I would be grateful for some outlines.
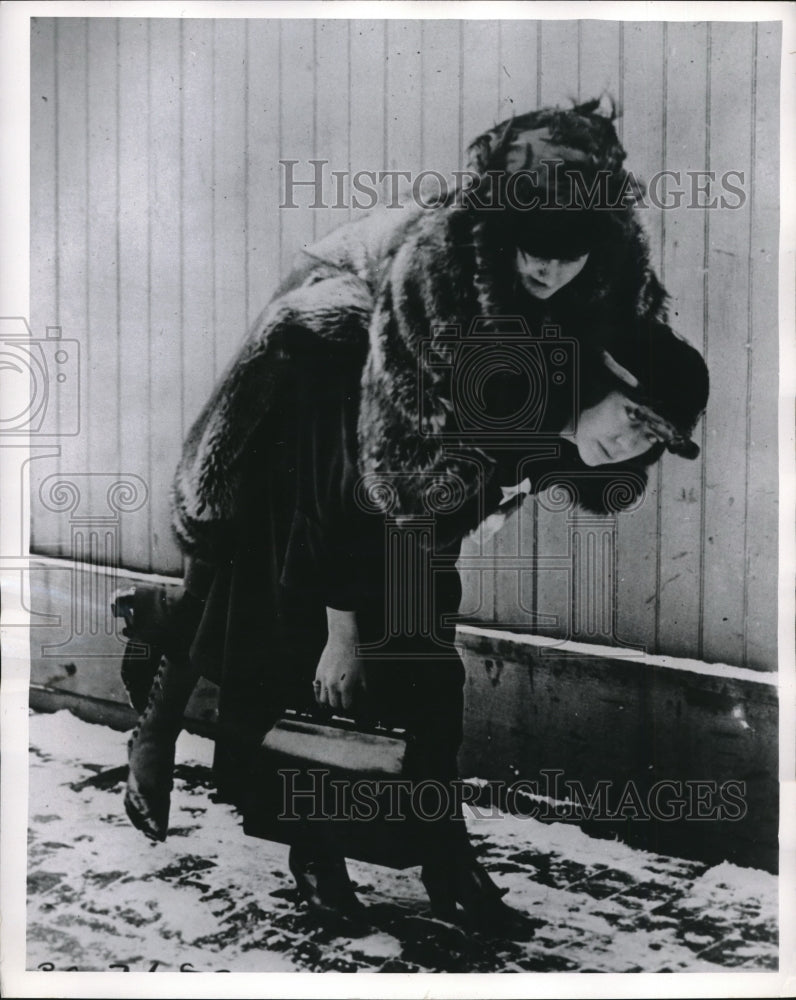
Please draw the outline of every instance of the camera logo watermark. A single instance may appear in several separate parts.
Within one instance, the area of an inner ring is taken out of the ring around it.
[[[532,332],[523,316],[476,317],[466,331],[455,325],[433,325],[429,338],[422,343],[418,369],[419,435],[459,444],[464,436],[470,442],[485,446],[538,445],[552,393],[556,390],[574,421],[578,416],[579,346],[576,339],[564,336],[559,326],[545,324],[538,333]],[[446,413],[438,412],[441,401]]]
[[[451,572],[452,557],[444,549],[456,523],[466,523],[471,534],[463,553],[455,556],[459,569],[476,581],[481,601],[496,570],[515,577],[516,604],[524,616],[521,627],[558,632],[558,641],[583,640],[635,650],[617,634],[618,513],[639,508],[646,496],[644,478],[628,469],[569,467],[560,460],[579,420],[583,378],[578,341],[553,324],[532,332],[523,316],[476,317],[467,329],[453,324],[432,325],[419,350],[415,395],[417,419],[411,440],[419,442],[413,458],[392,460],[394,471],[365,473],[357,485],[355,500],[363,513],[382,516],[385,560],[385,633],[381,641],[360,651],[384,654],[395,637],[415,635],[439,646],[441,655],[448,654],[451,613],[437,607],[435,577]],[[486,543],[530,492],[542,516],[557,518],[562,529],[554,549],[495,556]],[[523,581],[530,573],[536,581],[545,573],[564,579],[571,599],[566,614],[561,608],[527,607],[523,602]],[[496,458],[503,456],[499,486],[504,496],[495,509],[494,471]],[[586,514],[583,500],[597,497],[602,514]],[[403,471],[412,461],[420,468]]]
[[[77,340],[63,338],[60,326],[47,326],[45,338],[34,338],[27,321],[22,317],[0,317],[0,370],[3,376],[3,391],[0,397],[0,435],[32,435],[44,437],[77,435],[80,431],[80,346]],[[51,406],[53,393],[58,392],[58,406]]]
[[[0,564],[4,577],[3,627],[32,627],[68,633],[59,641],[39,643],[39,656],[75,659],[108,656],[108,637],[120,644],[123,640],[109,607],[121,566],[122,516],[139,510],[148,502],[149,490],[143,479],[134,473],[62,472],[44,476],[36,485],[29,476],[31,462],[62,457],[61,439],[81,434],[81,353],[79,340],[64,337],[60,326],[47,326],[44,337],[35,337],[24,316],[0,317],[0,443],[4,461],[4,547]],[[63,558],[57,566],[31,565],[27,545],[27,499],[34,516],[42,515],[48,531],[53,530]],[[50,590],[65,595],[57,613],[43,612],[41,606],[52,607]],[[26,604],[26,588],[31,594]]]

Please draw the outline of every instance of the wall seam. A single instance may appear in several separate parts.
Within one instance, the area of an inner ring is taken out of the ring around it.
[[[619,113],[617,125],[618,137],[621,143],[623,142],[624,124],[624,87],[625,65],[625,27],[624,22],[619,22],[619,56],[618,79],[618,107]]]
[[[536,103],[538,109],[540,107],[542,98],[542,63],[543,41],[543,22],[538,21],[536,25],[537,35],[536,45],[537,53],[536,78]]]
[[[151,77],[152,55],[151,49],[152,41],[151,19],[146,20],[147,101],[146,147],[147,151],[147,212],[146,231],[147,253],[146,273],[147,283],[147,368],[151,376],[152,368],[152,224],[151,220],[152,208],[152,128],[151,124],[152,102],[152,82]],[[152,410],[152,385],[151,378],[147,378],[147,424],[148,428],[147,439],[147,464],[149,483],[153,481],[151,420]],[[151,501],[147,505],[147,561],[150,571],[154,570],[153,533],[153,515]]]
[[[277,23],[277,147],[279,156],[283,155],[283,128],[282,124],[283,108],[283,92],[282,88],[283,66],[283,23],[280,18]],[[284,251],[283,217],[281,208],[277,208],[278,256],[278,269],[279,283],[281,283],[284,271],[283,261]]]
[[[655,555],[656,564],[655,577],[657,581],[654,606],[653,645],[655,652],[660,650],[660,632],[662,573],[663,474],[660,460],[656,465],[656,532]],[[668,89],[668,25],[664,21],[662,31],[662,104],[661,127],[661,167],[665,164],[667,152],[668,134],[668,115],[667,111]],[[665,257],[666,237],[666,220],[665,213],[661,213],[660,252],[660,274],[662,286],[666,287],[666,261]]]
[[[178,72],[179,88],[178,105],[179,129],[179,178],[178,239],[179,257],[178,274],[180,363],[181,367],[179,397],[181,437],[185,437],[185,395],[184,376],[186,369],[185,342],[185,186],[184,182],[185,168],[185,102],[184,98],[185,68],[185,19],[179,19],[179,65]]]
[[[747,362],[746,385],[745,466],[744,515],[743,547],[745,572],[744,577],[742,612],[743,632],[742,665],[748,668],[749,650],[748,620],[749,606],[749,590],[748,583],[751,571],[751,558],[749,547],[748,513],[749,509],[752,399],[753,357],[752,343],[754,316],[753,245],[755,214],[756,160],[757,82],[759,48],[759,24],[753,25],[752,46],[750,156],[749,214],[747,293]]]
[[[351,40],[352,22],[349,18],[346,22],[346,50],[347,72],[347,165],[347,173],[349,188],[350,189],[352,170],[352,144],[351,140],[352,122],[351,106],[352,102],[351,54],[352,50]],[[348,219],[352,219],[352,201],[349,197],[348,202]]]
[[[90,356],[91,332],[90,328],[91,284],[90,254],[91,248],[91,163],[91,117],[90,113],[91,69],[90,19],[83,19],[85,52],[84,73],[84,120],[85,138],[84,161],[85,182],[84,195],[85,220],[84,229],[84,321],[85,351],[87,360]],[[84,429],[87,456],[92,454],[92,437],[90,420],[86,419],[83,425]],[[90,378],[86,377],[84,394],[86,413],[91,413]],[[88,374],[88,364],[86,368]]]
[[[389,168],[389,27],[390,21],[385,18],[383,31],[384,53],[383,86],[383,170],[386,172]]]
[[[121,427],[123,416],[119,405],[122,397],[121,344],[121,324],[123,287],[121,279],[121,130],[120,67],[121,63],[120,20],[116,19],[114,23],[115,35],[115,64],[116,68],[114,102],[115,127],[115,291],[116,313],[115,317],[117,362],[116,369],[116,438],[117,474],[121,475],[122,470],[121,465],[123,459]]]
[[[249,191],[250,179],[250,89],[251,81],[250,36],[250,22],[247,17],[244,21],[244,121],[243,139],[244,151],[244,176],[243,185],[244,193],[243,232],[242,236],[244,255],[243,270],[245,323],[247,330],[251,323],[251,297],[249,268],[250,246],[250,195]]]
[[[218,322],[217,283],[218,278],[217,257],[216,223],[217,201],[216,193],[217,175],[216,167],[217,155],[217,139],[216,128],[217,122],[216,99],[216,70],[217,22],[214,18],[212,25],[211,68],[211,90],[212,94],[211,123],[212,146],[211,157],[211,261],[212,265],[211,298],[212,332],[211,340],[212,346],[212,366],[215,380],[218,373],[218,357],[217,344]]]
[[[705,604],[705,564],[706,492],[707,487],[704,457],[701,466],[699,576],[697,658],[702,659],[704,654]],[[710,212],[704,211],[703,264],[703,356],[708,360],[709,280]],[[711,149],[710,134],[711,100],[712,40],[712,25],[708,21],[707,28],[706,88],[705,119],[705,169],[710,170]],[[702,420],[702,456],[706,455],[708,439],[707,414]]]
[[[317,127],[318,111],[318,75],[317,42],[318,20],[313,18],[312,25],[312,79],[313,83],[312,92],[312,142],[313,158],[318,160],[318,131]],[[314,243],[317,239],[317,211],[311,209],[312,213],[312,237]]]

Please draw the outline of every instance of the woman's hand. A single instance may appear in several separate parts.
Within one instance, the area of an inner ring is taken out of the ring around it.
[[[318,704],[337,710],[351,710],[365,689],[365,674],[364,665],[356,655],[356,647],[358,643],[358,632],[354,613],[341,611],[329,608],[327,612],[328,638],[317,667],[314,684],[315,697]]]

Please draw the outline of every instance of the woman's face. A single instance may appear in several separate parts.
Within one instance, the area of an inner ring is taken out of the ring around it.
[[[601,400],[581,413],[573,440],[585,465],[594,466],[623,462],[643,454],[660,440],[652,431],[649,425],[635,417],[635,403],[621,392],[612,391]]]
[[[524,287],[532,297],[542,300],[548,299],[570,282],[582,271],[588,260],[588,252],[573,260],[562,260],[533,256],[518,248],[516,258],[516,266]]]

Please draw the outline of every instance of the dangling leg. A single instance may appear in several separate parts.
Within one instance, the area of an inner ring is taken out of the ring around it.
[[[185,709],[198,680],[198,674],[192,669],[187,657],[181,660],[168,658],[164,654],[150,691],[148,703],[128,743],[129,774],[124,803],[130,821],[150,839],[161,841],[166,840],[173,776],[176,742],[182,728]]]
[[[184,594],[184,588],[148,585],[140,585],[115,593],[111,606],[112,614],[116,617],[123,618],[125,622],[123,633],[129,640],[122,660],[121,677],[131,705],[140,716],[146,707],[149,693],[161,661],[165,636],[171,611]]]
[[[186,575],[185,587],[181,594],[165,603],[155,591],[137,588],[127,605],[133,610],[127,633],[136,641],[147,641],[151,648],[162,650],[157,671],[149,691],[146,705],[128,744],[129,774],[124,806],[133,824],[153,840],[164,840],[167,833],[176,741],[182,728],[185,709],[199,678],[199,671],[191,664],[189,650],[201,618],[212,572],[205,564],[192,563]]]

